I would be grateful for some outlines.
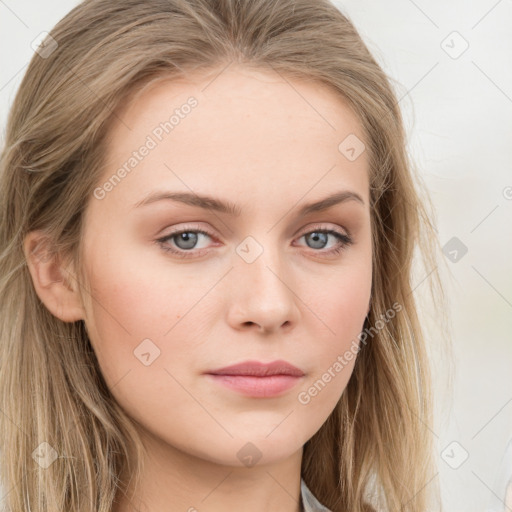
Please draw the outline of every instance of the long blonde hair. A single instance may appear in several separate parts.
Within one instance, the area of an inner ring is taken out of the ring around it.
[[[323,426],[304,446],[302,477],[319,500],[334,512],[374,510],[425,512],[437,494],[432,439],[429,430],[433,418],[430,370],[413,294],[412,267],[414,248],[419,248],[427,267],[435,268],[435,234],[408,157],[401,113],[389,79],[369,52],[350,20],[328,0],[90,0],[78,5],[54,27],[43,51],[33,56],[10,111],[0,166],[0,430],[0,470],[6,511],[111,511],[118,491],[126,491],[128,483],[120,475],[140,476],[142,445],[130,419],[118,405],[102,377],[83,322],[62,322],[46,309],[35,292],[23,250],[23,239],[30,231],[42,229],[48,236],[50,254],[64,254],[80,268],[81,234],[83,230],[83,213],[102,174],[106,135],[122,101],[153,80],[183,76],[189,71],[221,69],[231,62],[273,70],[284,77],[312,79],[329,86],[348,101],[362,124],[370,165],[370,187],[373,246],[373,276],[371,309],[363,327],[373,334],[359,351],[352,376],[336,407]],[[393,304],[400,304],[400,312],[378,329],[374,328]],[[46,468],[35,461],[42,453],[48,460],[55,454],[60,458]]]

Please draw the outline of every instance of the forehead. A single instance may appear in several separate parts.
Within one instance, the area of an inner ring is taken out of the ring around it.
[[[183,190],[188,189],[209,193],[222,188],[228,195],[245,196],[244,184],[252,190],[252,197],[258,198],[257,186],[261,191],[261,199],[277,199],[282,192],[294,188],[300,196],[318,188],[318,195],[334,188],[357,188],[366,201],[368,195],[367,157],[364,151],[353,161],[343,152],[345,140],[364,140],[360,122],[343,96],[325,85],[313,80],[289,78],[272,70],[257,70],[233,65],[207,74],[195,73],[184,78],[159,81],[140,91],[117,110],[118,121],[109,132],[105,180],[123,166],[128,171],[110,195],[134,204],[157,186]],[[150,147],[142,158],[138,154],[144,145]]]

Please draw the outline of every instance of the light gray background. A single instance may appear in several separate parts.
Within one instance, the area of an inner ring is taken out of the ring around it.
[[[455,365],[454,374],[445,363],[449,356],[436,348],[435,335],[431,339],[437,386],[437,417],[435,430],[424,434],[435,436],[439,471],[435,478],[440,480],[446,512],[503,511],[503,484],[512,474],[512,445],[507,443],[512,435],[512,39],[512,0],[451,1],[389,0],[382,2],[366,0],[346,0],[336,4],[352,20],[379,63],[396,82],[397,93],[407,126],[410,150],[430,191],[437,212],[439,236],[442,246],[455,236],[469,251],[455,262],[446,257],[448,272],[444,279],[450,300]],[[0,122],[3,136],[8,109],[33,52],[31,42],[43,31],[47,31],[78,2],[54,0],[44,2],[0,0]],[[425,293],[428,276],[418,277],[417,297]],[[425,312],[425,326],[435,332],[438,320]],[[449,393],[446,383],[453,373],[453,393]]]

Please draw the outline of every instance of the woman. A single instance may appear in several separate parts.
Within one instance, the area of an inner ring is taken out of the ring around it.
[[[255,510],[426,511],[437,495],[430,431],[432,408],[428,364],[414,300],[411,274],[413,251],[418,247],[428,262],[433,262],[433,231],[415,187],[399,109],[387,77],[370,54],[350,21],[328,0],[182,0],[84,1],[59,22],[34,55],[11,109],[1,163],[1,409],[1,470],[7,511]]]

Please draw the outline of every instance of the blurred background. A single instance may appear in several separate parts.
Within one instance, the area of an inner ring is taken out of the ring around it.
[[[512,488],[505,506],[505,485],[512,477],[512,0],[443,1],[439,0],[388,0],[384,2],[365,0],[334,1],[340,10],[352,20],[371,52],[393,82],[406,125],[410,152],[433,202],[443,258],[439,265],[449,302],[448,314],[451,325],[446,326],[426,308],[421,312],[428,334],[436,387],[436,421],[434,430],[424,432],[436,438],[438,471],[431,482],[440,484],[445,512],[512,512]],[[0,122],[2,143],[9,108],[42,32],[48,31],[78,2],[59,0],[36,1],[0,0]],[[428,291],[429,271],[419,269],[415,293],[420,303]],[[453,351],[448,350],[441,341],[444,335],[452,337]]]

